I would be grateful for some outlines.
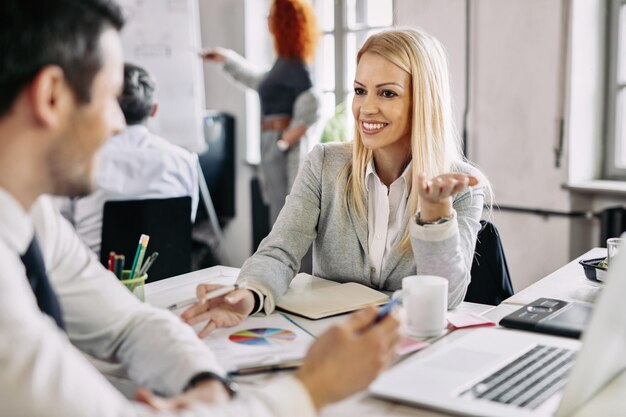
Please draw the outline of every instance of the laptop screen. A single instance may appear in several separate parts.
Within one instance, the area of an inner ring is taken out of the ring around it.
[[[604,287],[593,312],[590,323],[583,335],[583,344],[572,370],[556,415],[560,417],[570,415],[586,402],[608,382],[612,379],[626,367],[626,312],[626,303],[623,299],[626,295],[626,251],[622,250],[618,255],[608,274]],[[621,237],[626,238],[626,233]]]

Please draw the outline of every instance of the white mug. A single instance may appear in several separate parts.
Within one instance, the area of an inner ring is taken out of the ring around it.
[[[395,292],[394,297],[401,296],[406,316],[406,330],[409,336],[421,338],[428,337],[433,337],[441,335],[447,327],[447,320],[446,316],[448,303],[448,280],[442,277],[426,275],[414,275],[403,278],[402,283],[402,289]]]

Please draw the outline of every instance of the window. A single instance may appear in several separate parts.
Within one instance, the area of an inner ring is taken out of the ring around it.
[[[605,178],[626,180],[626,0],[611,0],[609,7],[608,22],[609,28],[608,55],[607,88],[606,137],[604,173]]]
[[[323,92],[322,109],[323,120],[333,128],[323,131],[322,141],[340,140],[349,137],[352,131],[350,112],[351,94],[355,68],[356,53],[369,35],[389,27],[393,24],[393,0],[311,0],[316,12],[322,35],[312,67],[312,76],[314,85]],[[267,14],[271,4],[271,0],[246,0],[245,14],[246,28],[245,35],[246,57],[259,67],[271,68],[274,58],[272,38],[267,29]],[[260,160],[260,140],[258,126],[258,116],[260,109],[256,92],[247,91],[246,107],[247,121],[247,135],[246,160],[252,164],[258,164]],[[340,103],[347,107],[342,113]],[[335,120],[329,121],[333,115]]]
[[[346,116],[347,132],[351,131],[349,112],[356,62],[356,55],[358,50],[370,35],[392,26],[393,22],[393,0],[313,0],[323,35],[316,57],[313,70],[314,84],[320,88],[323,92],[322,114],[325,119],[332,117],[340,104],[347,107]]]

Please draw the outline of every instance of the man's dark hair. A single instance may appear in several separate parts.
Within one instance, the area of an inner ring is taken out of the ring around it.
[[[79,102],[85,103],[90,101],[90,92],[93,79],[103,64],[98,41],[103,31],[109,28],[120,30],[125,22],[119,7],[113,0],[0,0],[0,56],[2,60],[0,67],[0,116],[8,112],[20,91],[30,83],[44,66],[57,65],[62,69],[66,80]]]
[[[123,92],[119,99],[119,103],[128,125],[131,125],[143,123],[149,116],[154,102],[154,93],[156,85],[155,81],[146,70],[138,66],[127,63],[124,66],[124,83]]]

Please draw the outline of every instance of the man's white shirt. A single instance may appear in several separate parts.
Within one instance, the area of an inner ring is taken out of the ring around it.
[[[95,358],[123,363],[133,381],[165,396],[179,394],[193,376],[203,371],[222,372],[210,350],[198,339],[193,330],[167,311],[154,308],[137,300],[111,273],[101,266],[77,236],[68,222],[59,215],[48,198],[41,196],[28,214],[9,193],[0,187],[0,365],[0,415],[16,417],[24,416],[67,417],[107,417],[164,415],[125,398],[86,360],[81,351]],[[300,382],[292,377],[286,377],[257,390],[244,391],[229,403],[214,407],[200,405],[173,415],[190,416],[315,416],[310,396]],[[20,258],[26,250],[34,234],[38,237],[50,281],[59,299],[66,327],[66,334],[60,330],[51,318],[40,312]]]
[[[98,153],[95,174],[95,191],[88,196],[77,199],[54,199],[62,213],[74,226],[78,235],[99,256],[101,240],[103,211],[105,201],[180,197],[189,195],[192,199],[192,222],[195,218],[199,196],[197,157],[193,154],[152,133],[143,125],[131,125],[121,134],[111,138],[106,142]]]

